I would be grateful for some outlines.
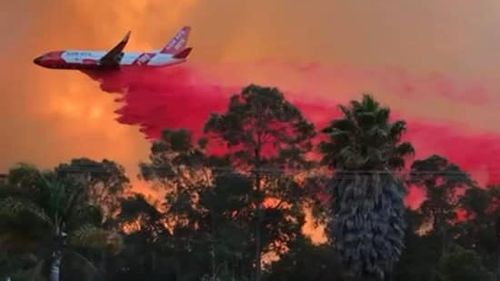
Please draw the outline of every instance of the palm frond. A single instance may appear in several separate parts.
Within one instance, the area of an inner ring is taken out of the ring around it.
[[[64,208],[66,197],[66,186],[63,182],[53,178],[52,179],[53,175],[47,175],[42,177],[39,184],[42,189],[46,195],[46,209],[49,214],[53,216],[59,216],[64,213]]]
[[[39,219],[43,222],[51,225],[52,223],[50,218],[44,210],[32,202],[31,201],[13,197],[8,197],[0,200],[0,215],[9,219],[14,219],[18,218],[22,215],[26,214],[31,215]]]
[[[71,250],[65,250],[64,255],[65,253],[65,257],[74,257],[74,259],[80,262],[78,264],[81,269],[85,269],[85,272],[89,273],[92,275],[98,275],[101,277],[103,277],[100,271],[99,270],[89,259],[75,251]],[[105,278],[101,279],[104,280],[104,279]]]
[[[109,250],[115,252],[121,248],[121,244],[122,242],[120,238],[117,234],[95,226],[87,224],[76,230],[72,232],[69,238],[69,244],[74,247],[81,248],[88,248],[98,250]]]
[[[88,248],[101,249],[105,247],[108,234],[105,230],[99,228],[92,225],[85,225],[80,228],[72,232],[71,236],[69,238],[69,243],[73,246],[77,247]]]

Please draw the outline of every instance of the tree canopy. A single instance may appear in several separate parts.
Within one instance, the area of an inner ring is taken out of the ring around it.
[[[390,122],[390,109],[382,106],[370,95],[364,95],[361,101],[351,101],[350,106],[338,106],[344,115],[334,120],[322,131],[330,138],[320,144],[324,163],[334,168],[335,172],[332,182],[332,199],[330,233],[335,249],[339,252],[346,267],[359,280],[384,280],[390,276],[403,251],[404,245],[405,222],[404,215],[405,210],[403,201],[405,192],[403,183],[397,176],[394,170],[403,168],[405,158],[414,152],[412,145],[400,140],[406,128],[405,122],[401,120]]]
[[[402,281],[493,280],[495,273],[499,277],[500,187],[479,185],[465,170],[443,156],[435,155],[413,161],[414,147],[404,139],[408,124],[403,120],[393,120],[390,109],[368,94],[339,107],[341,117],[332,111],[332,119],[318,136],[314,126],[278,88],[250,85],[230,97],[226,109],[209,116],[202,133],[183,129],[165,129],[159,138],[151,143],[148,159],[139,164],[139,180],[161,195],[152,199],[133,187],[123,167],[112,160],[96,160],[80,157],[46,170],[25,164],[14,166],[0,181],[0,280],[25,281],[98,281],[102,280],[115,281],[233,281],[290,280]],[[403,202],[408,187],[423,190],[422,204],[411,209]],[[304,228],[318,226],[326,226],[326,242],[313,241]]]

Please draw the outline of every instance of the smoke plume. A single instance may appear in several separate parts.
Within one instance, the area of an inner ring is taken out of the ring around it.
[[[199,136],[205,122],[211,113],[225,110],[230,95],[238,92],[240,88],[246,86],[243,81],[233,76],[235,72],[223,67],[206,75],[206,69],[192,66],[182,66],[160,69],[129,68],[112,73],[90,73],[89,75],[98,82],[103,91],[116,94],[121,107],[116,111],[118,123],[138,126],[148,139],[156,139],[164,129],[188,128]],[[500,135],[493,133],[479,133],[448,121],[427,121],[402,111],[396,107],[393,111],[393,117],[405,119],[408,124],[408,132],[406,138],[413,143],[417,151],[416,158],[423,158],[435,154],[439,154],[450,159],[472,174],[482,184],[500,183],[500,177],[495,158],[500,152]],[[374,88],[390,88],[397,84],[401,85],[405,84],[412,89],[410,94],[401,91],[397,93],[404,95],[409,99],[418,94],[417,88],[430,89],[445,99],[452,99],[467,92],[467,88],[452,82],[446,77],[429,79],[401,78],[401,73],[375,73],[366,76],[353,72],[342,77],[352,85],[352,79],[370,84],[374,77],[385,77]],[[331,119],[341,116],[336,107],[339,102],[346,102],[350,92],[344,88],[345,94],[334,97],[320,99],[316,96],[306,94],[309,90],[295,81],[296,90],[285,87],[284,91],[287,98],[300,108],[306,117],[316,124],[317,128],[321,130]],[[294,75],[311,75],[320,76],[331,75],[336,71],[290,66],[297,71]],[[284,83],[279,80],[281,72],[277,72],[278,81],[270,81],[264,86],[273,86],[273,82],[279,85]],[[470,102],[486,98],[481,91],[476,97],[470,97]],[[342,94],[342,86],[332,88]],[[213,75],[217,72],[228,74],[221,76]],[[268,67],[261,67],[261,71],[269,71]],[[382,94],[382,100],[391,98]],[[286,68],[286,66],[272,66],[276,68]],[[225,81],[216,77],[226,77]],[[317,84],[313,87],[322,87]]]
[[[123,69],[118,72],[100,72],[86,73],[100,83],[100,88],[109,93],[118,94],[116,101],[121,103],[121,107],[114,112],[118,114],[117,121],[123,124],[139,126],[141,132],[145,134],[147,139],[156,139],[164,129],[175,129],[184,128],[189,129],[196,133],[200,131],[211,112],[222,110],[225,106],[230,89],[212,84],[202,82],[194,69],[186,67],[155,69],[133,68]]]

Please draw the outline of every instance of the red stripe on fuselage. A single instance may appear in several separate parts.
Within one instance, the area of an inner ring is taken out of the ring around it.
[[[105,66],[96,64],[82,63],[76,63],[56,62],[43,62],[45,63],[39,65],[47,68],[56,69],[88,69],[92,70],[99,69],[112,69],[119,68],[116,66]]]
[[[64,51],[59,51],[55,52],[51,52],[39,57],[34,60],[35,63],[43,67],[54,69],[112,69],[117,68],[114,66],[107,66],[99,65],[98,61],[94,59],[83,59],[81,63],[69,62],[65,61],[63,57]]]
[[[145,65],[157,54],[155,53],[143,53],[137,57],[132,64],[133,65]]]

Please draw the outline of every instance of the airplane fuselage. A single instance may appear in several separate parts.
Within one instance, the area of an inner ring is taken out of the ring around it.
[[[124,67],[136,66],[159,67],[177,64],[185,62],[187,57],[190,53],[192,48],[185,48],[190,31],[190,27],[186,26],[179,30],[175,36],[160,50],[148,52],[122,52],[130,37],[130,32],[127,33],[124,38],[109,51],[73,50],[53,51],[45,54],[34,59],[34,63],[43,67],[55,69],[101,70],[118,69]]]
[[[134,66],[142,66],[159,67],[172,65],[181,63],[187,60],[184,58],[175,58],[174,55],[156,52],[125,52],[120,60],[119,65],[109,66],[101,64],[100,60],[106,55],[106,51],[71,50],[70,50],[64,51],[56,51],[47,53],[35,59],[34,62],[43,67],[55,69],[101,69]]]

